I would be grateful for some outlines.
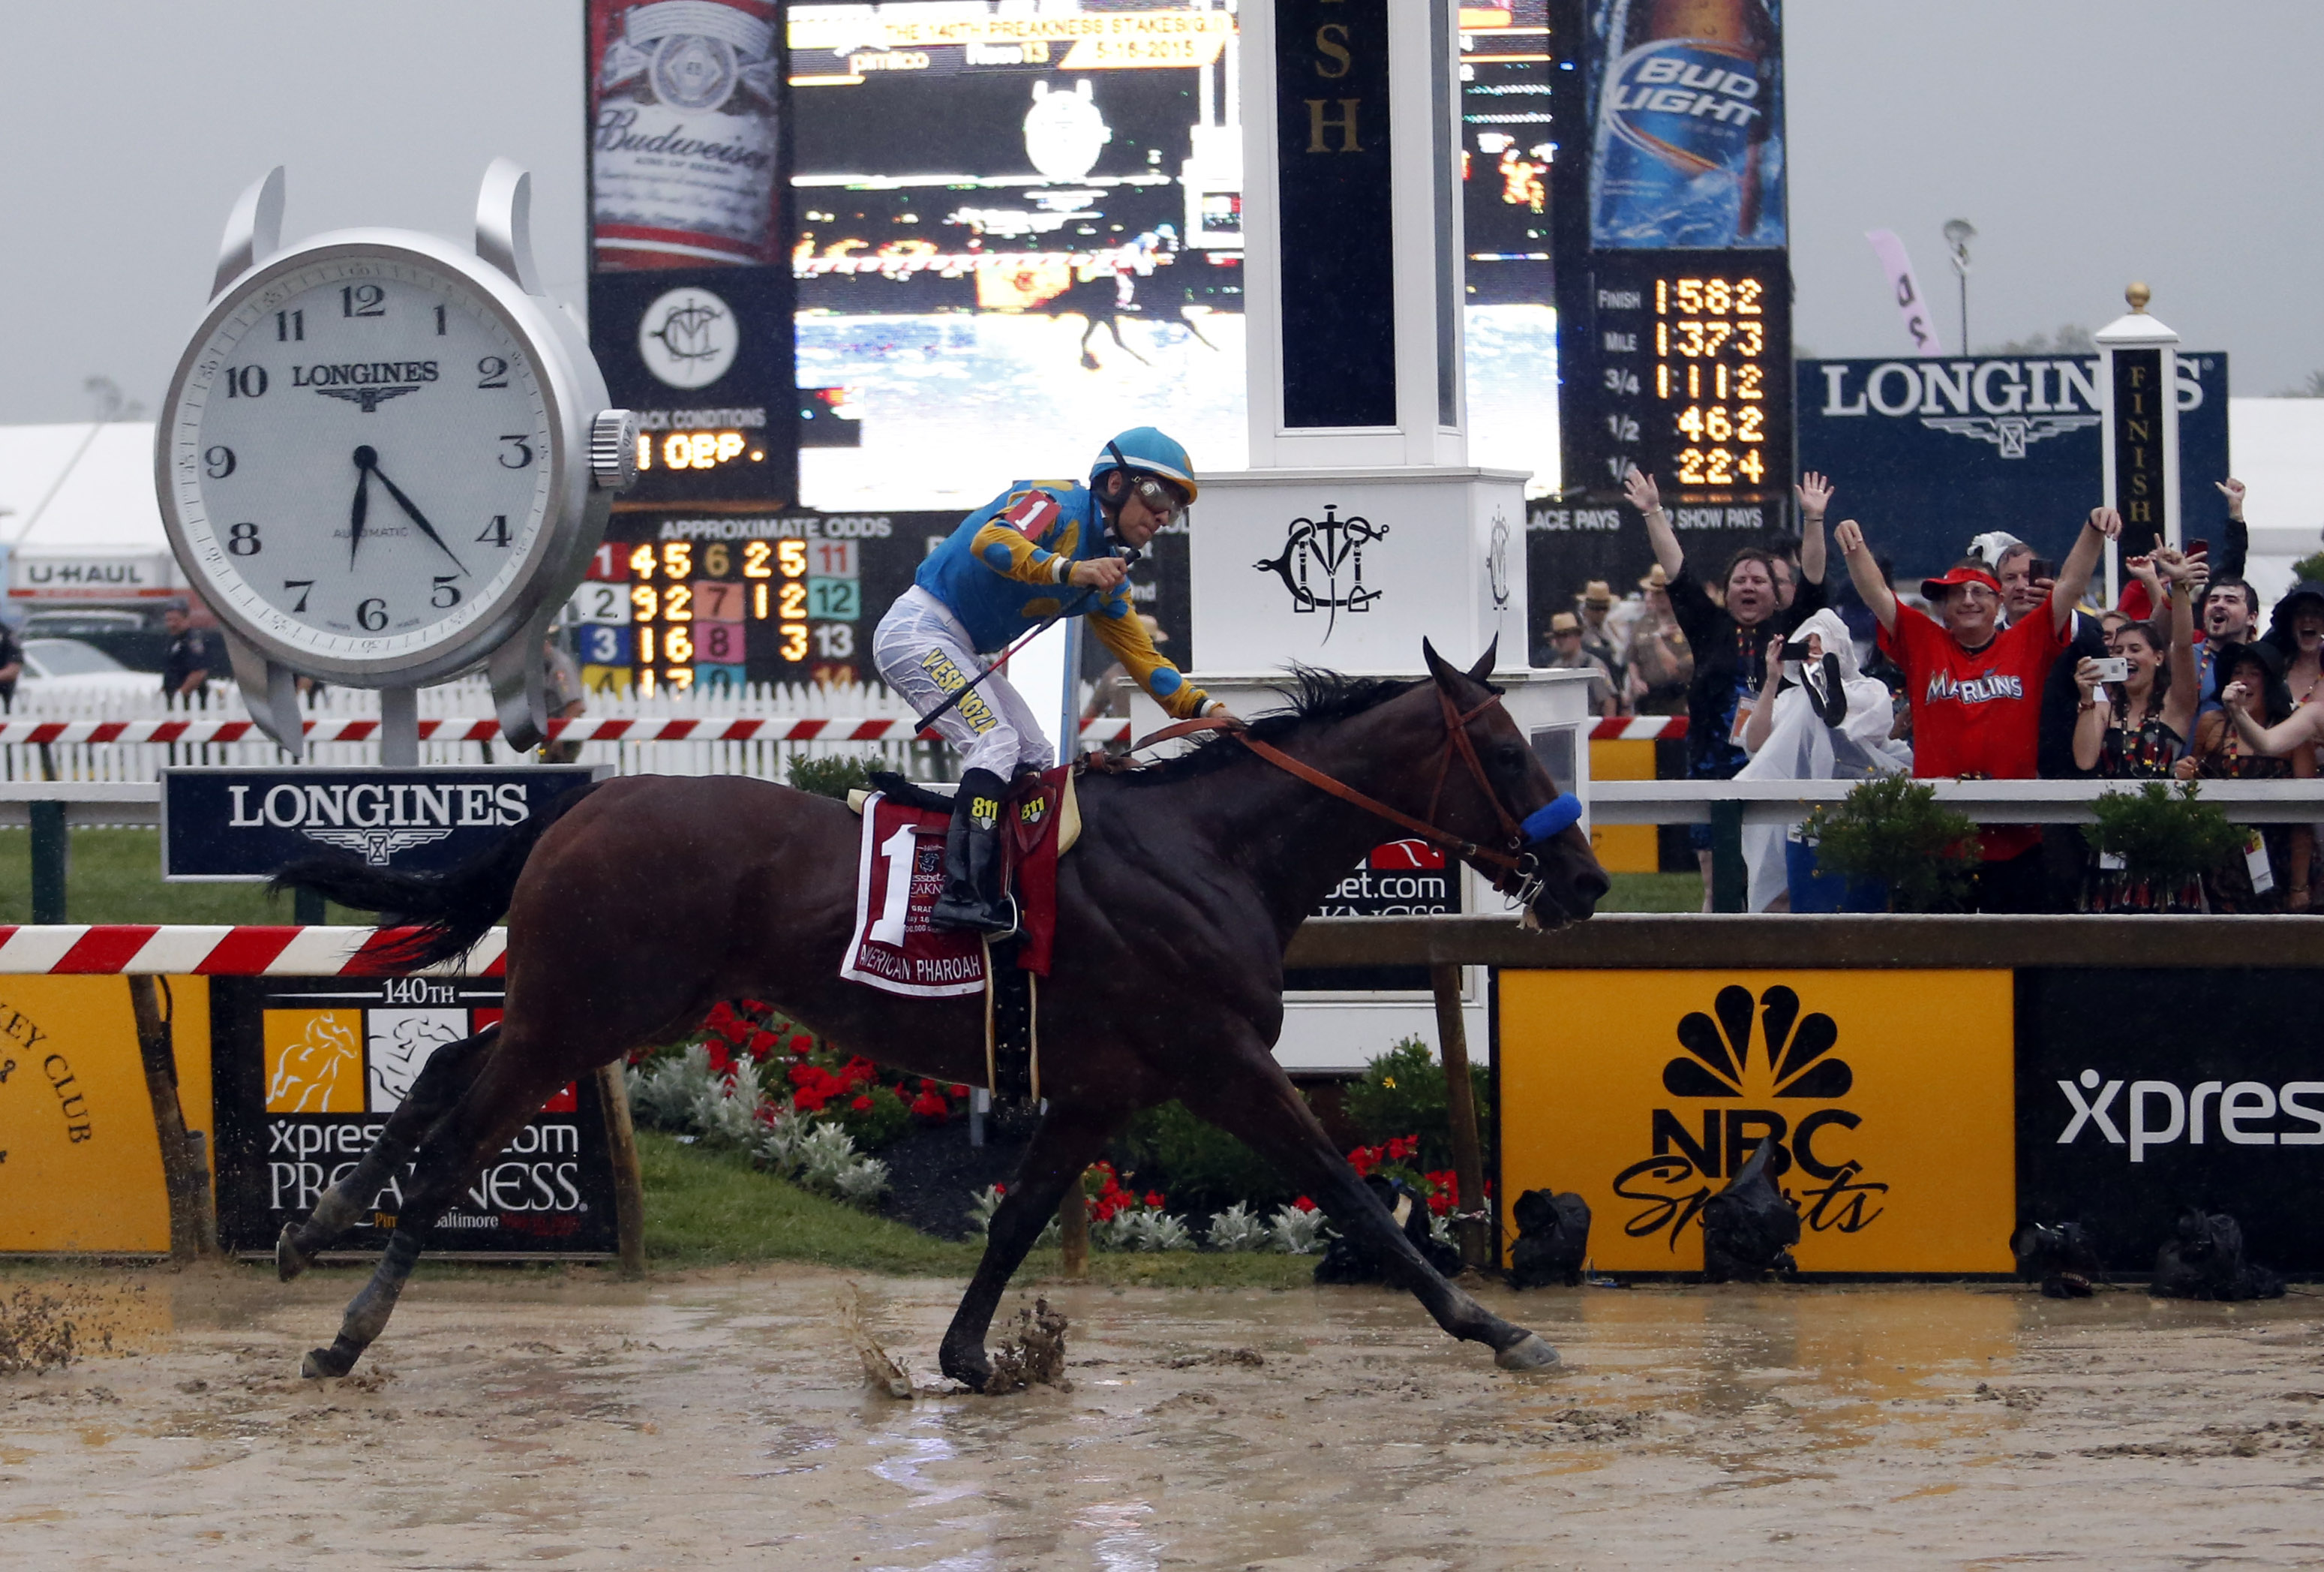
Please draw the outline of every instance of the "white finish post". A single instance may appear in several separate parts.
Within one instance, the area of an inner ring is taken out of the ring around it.
[[[2152,293],[2144,282],[2133,282],[2125,291],[2132,310],[2093,335],[2102,353],[2101,396],[2104,412],[2103,485],[2106,504],[2121,512],[2126,533],[2156,529],[2163,543],[2178,550],[2181,544],[2181,470],[2178,442],[2177,333],[2145,311]],[[2110,541],[2106,549],[2107,605],[2117,604],[2121,588],[2118,545]]]

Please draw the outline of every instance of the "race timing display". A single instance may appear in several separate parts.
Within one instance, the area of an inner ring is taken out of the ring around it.
[[[1793,448],[1789,282],[1784,253],[1600,252],[1590,257],[1589,311],[1563,346],[1569,383],[1568,402],[1582,406],[1564,433],[1568,491],[1612,495],[1633,467],[1652,474],[1683,528],[1690,522],[1686,510],[1720,509],[1719,527],[1775,528],[1785,519]]]

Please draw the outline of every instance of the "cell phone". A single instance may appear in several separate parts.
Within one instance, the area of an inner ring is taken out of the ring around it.
[[[2054,562],[2036,557],[2029,563],[2030,576],[2034,580],[2055,580],[2059,569]]]
[[[2098,681],[2116,683],[2126,681],[2129,672],[2129,662],[2126,657],[2101,657],[2095,660]]]
[[[1809,647],[1805,641],[1785,642],[1782,646],[1780,658],[1786,661],[1807,662],[1811,658]]]

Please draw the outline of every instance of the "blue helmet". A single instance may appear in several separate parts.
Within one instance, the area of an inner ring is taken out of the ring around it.
[[[1182,485],[1190,503],[1198,494],[1197,479],[1186,450],[1175,439],[1152,426],[1128,430],[1111,440],[1092,467],[1088,482],[1093,490],[1103,475],[1118,467],[1157,476]]]

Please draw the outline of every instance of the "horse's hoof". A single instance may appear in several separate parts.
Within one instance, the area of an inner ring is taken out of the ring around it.
[[[309,1351],[301,1362],[300,1373],[303,1378],[310,1380],[342,1377],[351,1371],[355,1361],[354,1356],[342,1356],[336,1348],[318,1348]]]
[[[292,1239],[297,1225],[287,1222],[278,1238],[275,1254],[279,1280],[287,1283],[300,1275],[311,1264],[310,1259],[298,1249]]]
[[[1527,1333],[1522,1339],[1495,1353],[1495,1364],[1501,1369],[1510,1371],[1527,1371],[1551,1368],[1560,1364],[1559,1356],[1554,1346],[1536,1334]]]
[[[991,1376],[991,1365],[979,1348],[974,1358],[964,1355],[956,1355],[947,1352],[940,1353],[939,1366],[945,1376],[967,1387],[971,1392],[983,1393]]]

